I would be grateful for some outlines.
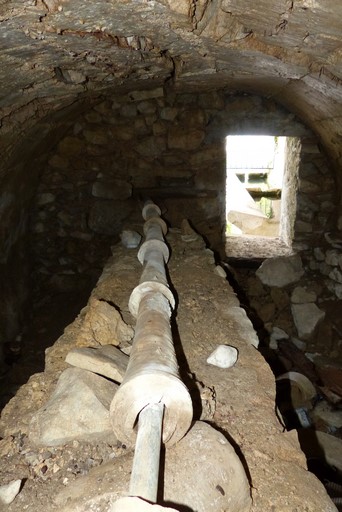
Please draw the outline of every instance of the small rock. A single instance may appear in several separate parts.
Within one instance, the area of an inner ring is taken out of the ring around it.
[[[238,358],[238,350],[234,347],[226,345],[219,345],[211,354],[207,359],[207,363],[216,366],[220,368],[229,368],[233,366],[236,362]]]
[[[293,317],[298,333],[299,337],[305,340],[309,339],[313,334],[318,324],[325,316],[325,312],[321,310],[313,303],[306,304],[292,304],[291,308]]]
[[[5,485],[0,486],[0,503],[2,503],[6,505],[8,505],[13,502],[13,501],[19,492],[20,490],[21,483],[21,479],[20,479],[13,481]]]
[[[217,265],[214,270],[217,275],[221,277],[226,279],[227,277],[225,270],[219,265]]]
[[[129,230],[123,230],[120,236],[121,240],[123,246],[127,248],[137,248],[139,245],[142,237],[141,236],[138,232]]]

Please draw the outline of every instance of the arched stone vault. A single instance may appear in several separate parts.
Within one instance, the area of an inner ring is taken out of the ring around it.
[[[320,138],[336,162],[340,164],[341,110],[341,28],[342,6],[332,0],[326,2],[265,0],[252,7],[248,0],[144,2],[125,1],[92,3],[51,0],[29,0],[25,2],[7,1],[1,5],[1,96],[3,141],[4,147],[15,148],[11,140],[12,130],[17,130],[16,143],[20,134],[25,134],[25,127],[84,97],[93,98],[105,91],[114,96],[120,90],[131,90],[170,83],[179,91],[204,90],[226,87],[233,91],[242,90],[272,97],[300,117]]]

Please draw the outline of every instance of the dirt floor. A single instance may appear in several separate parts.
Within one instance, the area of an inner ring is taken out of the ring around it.
[[[292,253],[291,248],[286,245],[279,237],[269,237],[250,235],[245,235],[241,236],[227,236],[226,241],[226,253],[229,258],[263,259],[265,258],[290,255]]]
[[[205,248],[202,238],[188,242],[182,240],[180,231],[173,229],[166,239],[172,251],[168,267],[171,286],[176,296],[176,308],[172,318],[172,330],[181,376],[192,396],[195,420],[201,419],[220,433],[232,445],[240,460],[246,473],[252,499],[251,512],[332,512],[337,510],[329,498],[322,484],[306,468],[306,460],[298,441],[296,431],[286,432],[275,412],[275,384],[273,374],[256,347],[257,341],[256,335],[225,276],[222,267],[217,268],[212,251]],[[3,411],[0,424],[0,454],[1,458],[0,486],[17,479],[22,480],[20,493],[4,510],[11,512],[27,511],[31,512],[56,511],[63,512],[108,511],[117,498],[127,494],[131,469],[133,450],[121,443],[113,434],[89,440],[75,440],[62,446],[36,446],[30,438],[30,422],[33,414],[47,402],[62,371],[69,366],[65,361],[66,354],[76,345],[87,309],[86,307],[47,352],[45,371],[34,375],[21,387]],[[129,294],[139,282],[142,268],[136,257],[137,251],[117,245],[113,250],[113,255],[91,296],[116,306],[126,322],[134,327],[135,321],[128,311]],[[226,496],[221,484],[216,486],[216,498],[192,508],[191,498],[210,480],[210,470],[205,461],[196,469],[195,459],[193,474],[188,473],[188,482],[174,489],[171,498],[162,493],[172,479],[177,481],[177,465],[164,473],[166,482],[161,484],[159,504],[172,501],[178,511],[231,511],[231,497]],[[238,361],[232,368],[224,369],[207,364],[206,359],[219,344],[232,345],[238,349]],[[220,452],[213,451],[210,463],[214,465],[220,458]],[[165,450],[165,468],[172,453],[172,447]],[[204,447],[200,442],[196,448],[199,460]],[[182,466],[182,455],[180,451],[177,464]],[[177,500],[172,497],[177,493]]]

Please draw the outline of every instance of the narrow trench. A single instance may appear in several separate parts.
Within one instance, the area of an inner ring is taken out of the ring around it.
[[[316,427],[305,411],[298,411],[292,401],[291,387],[288,380],[276,382],[276,401],[275,408],[277,416],[285,431],[296,430],[302,450],[306,457],[308,470],[312,472],[324,485],[328,494],[335,504],[338,510],[342,512],[342,475],[338,469],[327,462],[324,453],[315,434]],[[259,349],[276,378],[287,371],[286,365],[282,359],[281,346],[279,350],[273,350],[269,348],[270,334],[255,309],[251,307],[246,284],[247,278],[253,275],[263,260],[259,259],[240,259],[227,257],[226,262],[229,270],[228,281],[236,293],[242,307],[251,321],[260,341]],[[312,403],[313,407],[325,398],[318,392]],[[337,438],[341,436],[341,432],[335,432]]]

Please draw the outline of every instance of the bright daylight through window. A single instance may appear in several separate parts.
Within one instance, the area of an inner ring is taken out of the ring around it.
[[[241,136],[234,135],[226,137],[227,172],[226,195],[226,206],[227,236],[237,236],[252,235],[262,237],[279,237],[281,218],[281,198],[285,161],[286,137],[245,135]]]

